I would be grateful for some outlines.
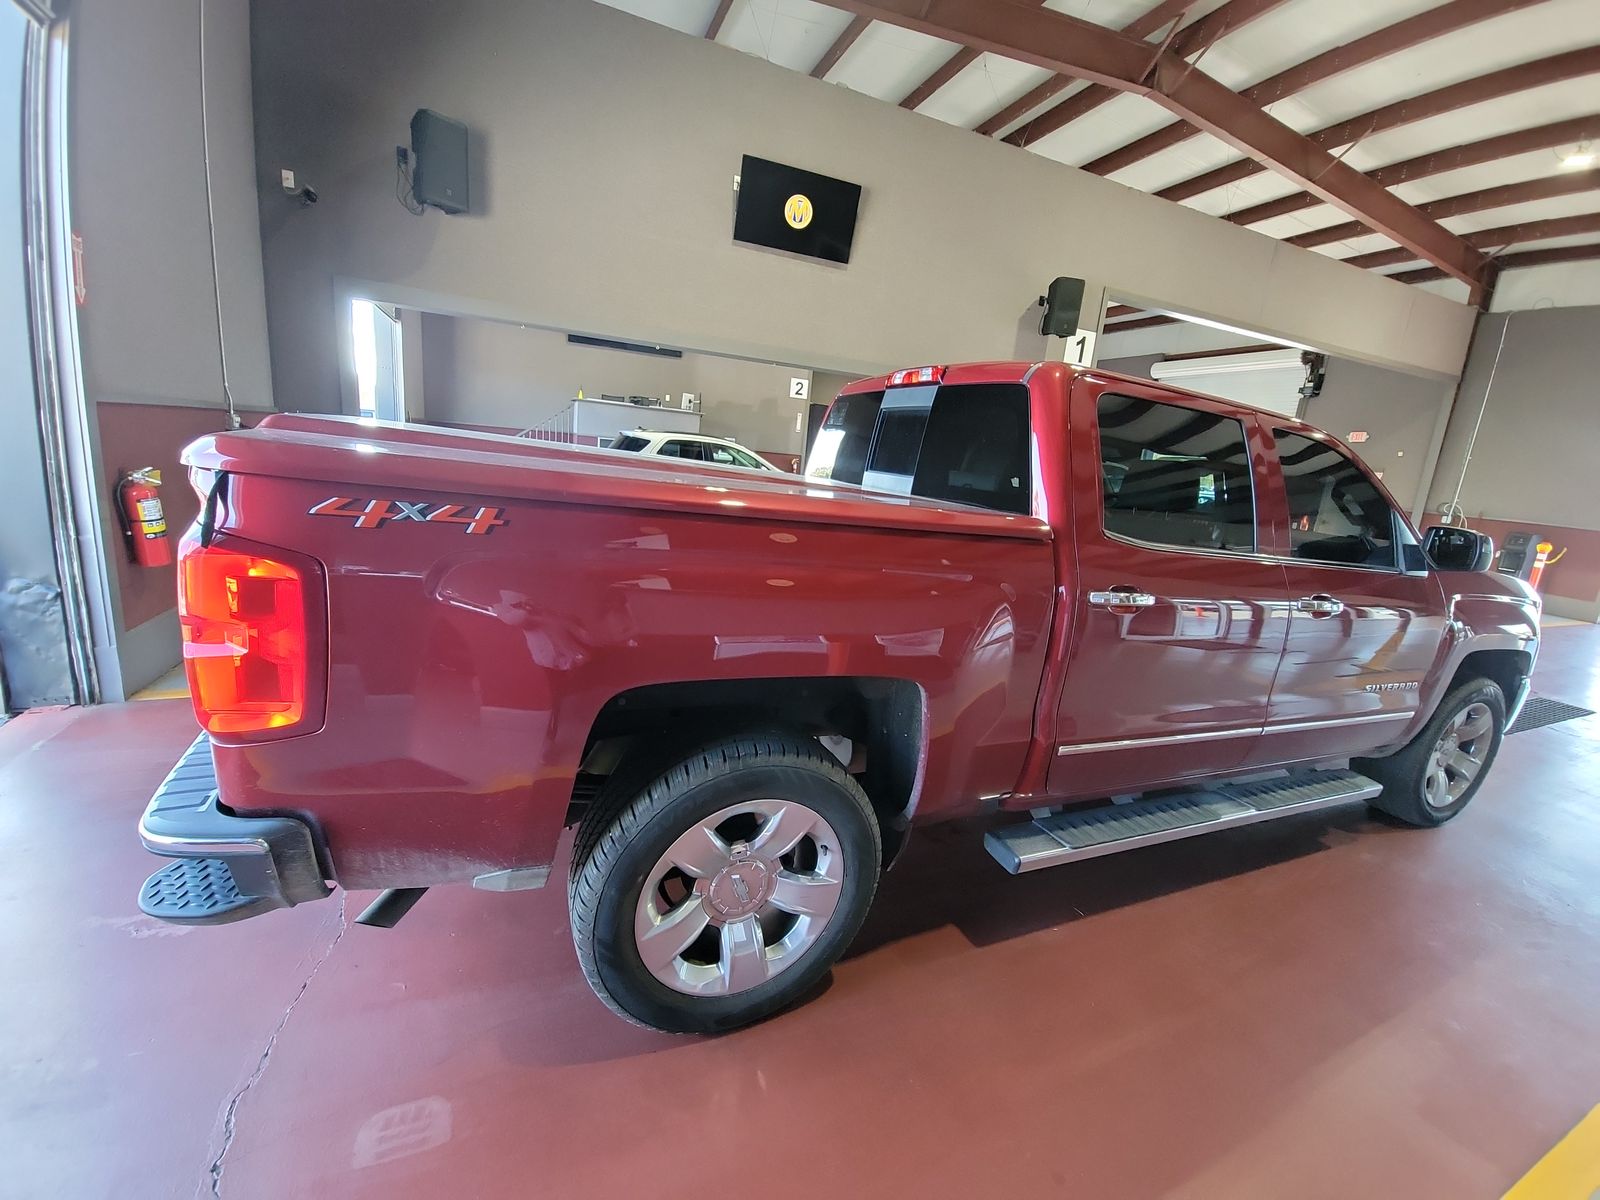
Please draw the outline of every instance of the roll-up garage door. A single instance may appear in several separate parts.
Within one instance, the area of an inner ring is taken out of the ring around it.
[[[1302,401],[1299,390],[1307,377],[1299,349],[1280,349],[1199,358],[1162,361],[1152,365],[1151,374],[1155,379],[1290,417],[1298,417]]]

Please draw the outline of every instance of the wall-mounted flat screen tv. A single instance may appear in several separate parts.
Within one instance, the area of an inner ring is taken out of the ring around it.
[[[856,184],[746,154],[742,163],[733,235],[739,241],[840,263],[849,262],[862,187]]]

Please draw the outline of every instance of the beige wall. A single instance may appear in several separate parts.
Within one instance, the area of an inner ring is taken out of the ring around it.
[[[900,365],[1040,354],[1035,299],[1051,277],[1071,273],[1107,282],[1123,299],[1155,301],[1347,354],[1455,377],[1472,321],[1465,307],[1039,157],[584,0],[435,3],[424,0],[278,0],[253,7],[257,135],[275,384],[284,404],[333,406],[341,367],[333,332],[337,298],[351,286],[411,306],[837,370],[867,372]],[[733,178],[747,152],[858,181],[865,186],[853,262],[841,267],[753,249],[732,242]],[[393,149],[420,104],[467,122],[482,170],[472,216],[409,215],[396,200]],[[278,201],[276,173],[287,164],[322,190],[316,209],[287,211]]]
[[[1372,469],[1382,473],[1384,484],[1412,517],[1421,516],[1438,436],[1454,391],[1453,385],[1340,359],[1329,359],[1322,393],[1302,407],[1302,418],[1343,440],[1358,430],[1370,434],[1367,441],[1350,446]]]
[[[1430,510],[1438,511],[1460,491],[1460,502],[1468,519],[1500,538],[1515,528],[1543,533],[1568,555],[1547,571],[1543,588],[1550,611],[1589,620],[1600,619],[1600,485],[1596,476],[1597,449],[1600,445],[1600,390],[1594,366],[1595,347],[1600,344],[1600,306],[1544,308],[1485,316],[1475,337],[1430,492]]]
[[[702,397],[702,432],[732,438],[755,449],[799,453],[804,433],[796,431],[796,417],[805,410],[807,402],[787,399],[791,377],[810,377],[809,371],[691,353],[675,359],[570,344],[564,334],[483,320],[424,314],[422,355],[427,419],[444,423],[528,428],[563,410],[581,388],[587,396],[620,395],[681,396],[685,391]]]
[[[847,384],[861,377],[857,374],[827,371],[815,371],[813,375],[813,383],[811,400],[816,403],[829,404]]]
[[[1459,498],[1467,514],[1548,523],[1600,531],[1600,485],[1595,472],[1600,443],[1600,376],[1595,367],[1595,352],[1600,343],[1600,307],[1538,309],[1485,317],[1474,341],[1430,496],[1435,509],[1454,496],[1476,421],[1483,416]]]

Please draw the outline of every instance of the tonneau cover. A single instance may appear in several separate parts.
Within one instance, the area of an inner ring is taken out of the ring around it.
[[[666,459],[516,437],[342,417],[271,414],[255,428],[206,436],[187,446],[182,460],[189,465],[235,473],[320,481],[367,498],[411,499],[414,493],[439,493],[452,498],[488,498],[698,513],[797,522],[850,525],[1045,541],[1052,535],[1042,519],[864,490],[823,481],[705,464],[675,465]]]

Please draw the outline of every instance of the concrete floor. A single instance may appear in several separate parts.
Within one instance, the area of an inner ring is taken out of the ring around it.
[[[925,831],[886,883],[860,942],[812,1003],[758,1028],[713,1041],[652,1035],[617,1022],[586,990],[570,948],[562,880],[543,892],[495,896],[460,888],[434,891],[392,932],[347,925],[337,899],[221,929],[175,929],[140,916],[135,891],[152,866],[132,828],[148,794],[194,732],[183,701],[28,714],[0,730],[0,1079],[0,1123],[7,1149],[0,1194],[33,1197],[189,1197],[220,1196],[479,1197],[972,1196],[1445,1198],[1498,1197],[1600,1098],[1600,715],[1512,737],[1472,810],[1443,831],[1415,831],[1380,822],[1358,806],[1012,879],[984,855],[976,824]],[[1600,628],[1551,630],[1535,690],[1600,709]]]

